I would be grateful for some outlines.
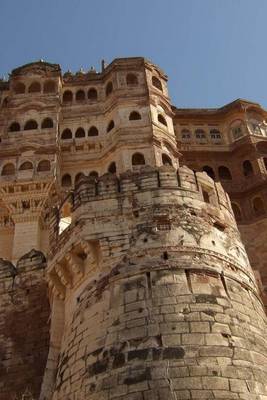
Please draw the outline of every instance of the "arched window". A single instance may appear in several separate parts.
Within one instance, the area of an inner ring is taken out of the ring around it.
[[[181,132],[182,141],[183,140],[187,140],[191,138],[191,132],[187,129],[183,129]]]
[[[90,177],[98,178],[99,175],[97,171],[91,171],[89,174]]]
[[[70,187],[72,184],[72,180],[70,175],[68,174],[64,174],[61,181],[61,185],[64,187]]]
[[[195,137],[198,139],[205,139],[206,137],[205,131],[202,129],[196,129],[195,132]]]
[[[255,216],[260,216],[264,214],[265,214],[265,210],[263,202],[261,198],[260,197],[256,197],[253,201],[253,208]]]
[[[81,172],[79,173],[75,176],[75,186],[77,184],[82,177],[84,177],[84,174]]]
[[[41,127],[42,129],[53,128],[53,120],[50,118],[45,118],[42,122]]]
[[[24,83],[20,82],[17,82],[14,86],[14,93],[17,94],[24,94],[26,89]]]
[[[145,159],[143,154],[141,153],[134,153],[132,156],[132,165],[134,166],[145,165]]]
[[[227,167],[223,166],[220,166],[218,169],[218,174],[220,179],[225,180],[232,180],[231,172],[230,171]]]
[[[2,107],[5,108],[8,106],[8,97],[5,97],[2,102]]]
[[[34,120],[29,120],[25,123],[24,128],[24,130],[31,130],[38,129],[38,125],[36,121]]]
[[[65,128],[61,135],[61,139],[65,140],[68,139],[72,139],[72,134],[71,130],[67,128],[66,130]]]
[[[76,131],[75,133],[75,137],[78,138],[84,138],[85,136],[85,130],[83,128],[79,127]]]
[[[40,172],[46,171],[50,171],[51,167],[50,161],[48,160],[43,160],[38,163],[37,171]]]
[[[41,86],[39,82],[32,82],[28,89],[29,94],[30,93],[36,93],[41,92]]]
[[[161,91],[163,91],[162,85],[160,80],[155,76],[153,76],[152,79],[152,85]]]
[[[129,116],[129,120],[141,120],[141,116],[139,112],[133,111],[132,111]]]
[[[242,220],[242,216],[240,208],[236,203],[231,203],[234,214],[236,221],[240,221]]]
[[[244,127],[245,129],[243,122],[240,120],[235,120],[231,125],[231,130],[233,137],[234,140],[236,140],[243,136],[244,134]]]
[[[246,175],[246,177],[254,175],[254,173],[252,165],[250,161],[249,160],[245,160],[243,163],[243,173],[245,177]]]
[[[158,114],[158,122],[159,122],[164,125],[167,126],[167,124],[166,120],[162,114]]]
[[[107,129],[107,133],[111,131],[115,126],[114,122],[115,121],[111,120],[108,125]]]
[[[210,136],[212,140],[217,139],[221,139],[221,134],[219,130],[217,129],[211,129],[210,132]]]
[[[78,90],[76,94],[76,101],[85,101],[85,92],[82,90]]]
[[[113,86],[112,82],[108,82],[108,84],[106,86],[106,95],[107,97],[111,94],[113,90]]]
[[[63,94],[63,102],[65,103],[74,101],[73,100],[73,94],[70,90],[66,90]]]
[[[97,128],[94,126],[92,126],[88,131],[88,136],[90,137],[94,136],[98,136],[99,133]]]
[[[212,167],[205,165],[204,167],[203,165],[202,171],[206,172],[208,176],[212,178],[213,179],[215,179],[215,174],[213,169],[212,168]]]
[[[113,162],[109,165],[108,170],[108,172],[111,173],[115,174],[116,172],[116,164],[117,163]]]
[[[15,168],[14,164],[10,163],[8,163],[2,168],[2,171],[1,175],[4,176],[8,176],[15,175]]]
[[[167,154],[163,153],[162,156],[162,164],[164,165],[168,165],[172,166],[172,161],[171,159]]]
[[[89,100],[97,100],[98,95],[97,94],[97,90],[95,88],[91,88],[88,90],[88,94],[87,95]]]
[[[20,131],[20,124],[16,122],[12,122],[14,123],[10,123],[12,124],[10,125],[8,130],[10,131],[8,132],[16,132]]]
[[[136,75],[132,73],[128,73],[126,77],[126,81],[127,85],[132,86],[137,86],[138,84],[138,79]]]
[[[20,167],[19,166],[19,170],[23,171],[26,170],[32,170],[33,168],[33,164],[31,162],[27,161],[23,163],[22,163]]]
[[[46,93],[54,93],[56,90],[56,85],[54,81],[47,81],[44,83],[43,92]]]

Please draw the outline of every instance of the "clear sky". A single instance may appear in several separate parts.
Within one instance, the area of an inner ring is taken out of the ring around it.
[[[223,105],[237,98],[244,98],[260,103],[267,109],[267,0],[119,0],[0,0],[0,75],[7,75],[13,68],[41,58],[47,61],[61,64],[62,69],[76,71],[81,67],[88,70],[92,64],[99,71],[102,57],[108,62],[117,57],[144,56],[160,66],[169,75],[169,89],[173,104],[179,107],[215,107]]]

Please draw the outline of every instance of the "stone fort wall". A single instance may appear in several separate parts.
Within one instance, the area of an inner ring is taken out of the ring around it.
[[[50,309],[47,297],[47,287],[45,279],[45,273],[46,261],[41,252],[31,251],[19,260],[16,267],[10,262],[0,259],[0,314],[1,318],[0,329],[0,396],[1,400],[10,400],[21,399],[25,392],[34,397],[38,399],[46,363],[49,345],[49,321]]]
[[[266,376],[266,360],[267,352],[265,335],[266,319],[255,280],[235,223],[228,197],[219,183],[214,183],[206,174],[193,172],[184,166],[177,171],[173,167],[144,168],[139,174],[125,173],[119,178],[106,174],[97,181],[84,177],[78,183],[72,199],[72,224],[60,235],[58,229],[59,218],[55,215],[51,230],[52,249],[47,273],[52,303],[51,337],[57,336],[57,347],[50,354],[52,360],[58,353],[59,365],[50,363],[44,377],[41,398],[64,399],[106,399],[117,398],[123,400],[164,399],[265,399],[267,395]],[[64,327],[58,339],[57,313],[64,316]]]

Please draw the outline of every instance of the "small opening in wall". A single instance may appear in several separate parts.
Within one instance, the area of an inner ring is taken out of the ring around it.
[[[213,225],[215,228],[223,232],[224,230],[225,232],[225,228],[226,228],[223,224],[218,221],[216,221]]]
[[[165,251],[163,254],[163,258],[164,260],[168,260],[169,256],[168,258],[168,252]]]
[[[209,205],[210,201],[210,197],[208,193],[208,192],[203,190],[203,196],[204,202],[208,203]]]

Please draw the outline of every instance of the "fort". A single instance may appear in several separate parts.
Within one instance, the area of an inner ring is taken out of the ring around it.
[[[60,66],[40,60],[14,69],[7,80],[0,80],[0,400],[153,400],[220,399],[267,400],[267,341],[266,337],[267,269],[265,258],[267,251],[267,112],[258,104],[240,99],[217,109],[181,109],[172,105],[168,94],[167,77],[160,68],[144,58],[117,58],[108,65],[103,62],[100,73],[95,70],[62,73]]]

